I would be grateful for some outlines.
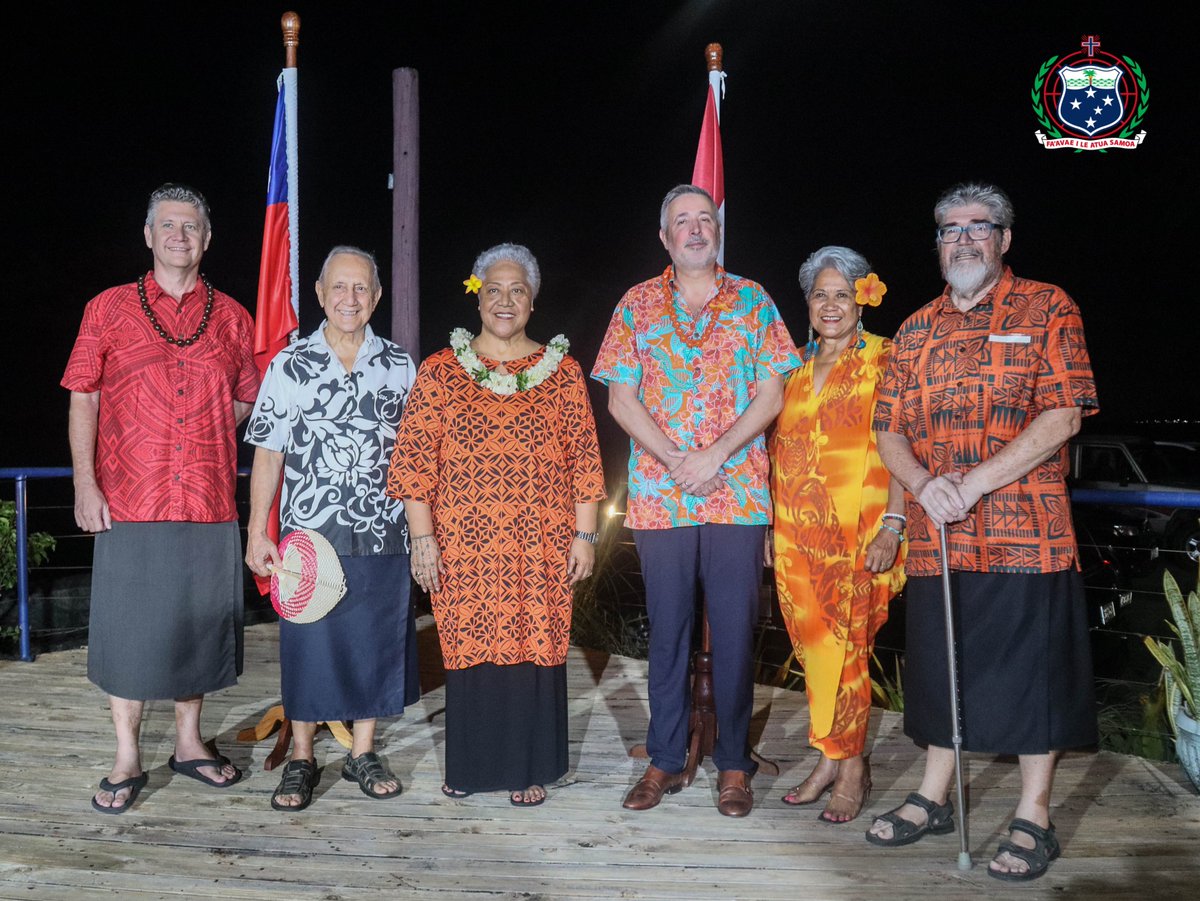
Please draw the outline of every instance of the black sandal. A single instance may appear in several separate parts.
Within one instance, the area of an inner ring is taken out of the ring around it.
[[[893,833],[891,839],[883,839],[868,830],[865,836],[868,842],[884,847],[896,847],[911,844],[921,839],[926,833],[938,835],[949,833],[955,830],[953,819],[953,805],[948,801],[943,805],[938,805],[918,793],[914,792],[907,796],[905,802],[926,811],[927,819],[924,824],[918,824],[899,816],[897,812],[903,805],[876,817],[876,821],[881,820],[892,825]]]
[[[1033,848],[1028,848],[1018,845],[1009,839],[1001,841],[995,858],[1004,852],[1026,863],[1028,869],[1023,872],[1004,872],[988,867],[988,874],[994,878],[1006,881],[1030,881],[1041,877],[1047,871],[1049,864],[1060,856],[1061,848],[1052,822],[1047,830],[1030,821],[1016,817],[1011,823],[1009,829],[1010,834],[1015,831],[1023,832],[1033,838],[1035,844]]]
[[[342,771],[342,778],[348,781],[357,782],[362,792],[373,799],[380,800],[392,798],[401,794],[403,788],[394,774],[384,766],[378,755],[373,752],[366,752],[358,757],[353,757],[348,754]],[[395,789],[385,793],[374,793],[374,786],[386,781],[394,781],[398,784]]]
[[[271,805],[275,810],[295,812],[303,810],[311,804],[313,790],[320,780],[320,774],[312,760],[291,760],[285,765],[280,782],[271,798]],[[299,795],[302,801],[296,805],[281,804],[278,799],[288,795]]]

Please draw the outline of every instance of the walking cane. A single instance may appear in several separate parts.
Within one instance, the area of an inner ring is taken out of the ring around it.
[[[950,567],[945,524],[941,524],[939,531],[945,620],[949,685],[952,715],[952,740],[955,762],[956,795],[961,821],[958,866],[959,870],[969,870],[972,866],[968,845],[968,821],[963,774],[960,721],[960,711],[950,573]]]

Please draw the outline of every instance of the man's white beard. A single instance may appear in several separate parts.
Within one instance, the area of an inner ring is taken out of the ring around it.
[[[982,288],[988,285],[998,275],[997,271],[987,265],[979,258],[969,258],[952,262],[944,274],[947,281],[955,295],[966,298],[972,298]]]

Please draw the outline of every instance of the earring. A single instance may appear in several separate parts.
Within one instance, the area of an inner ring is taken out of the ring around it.
[[[807,343],[809,344],[813,343],[814,339],[814,332],[813,327],[810,323],[808,327]]]
[[[863,320],[860,318],[857,323],[856,330],[860,337],[864,330]]]

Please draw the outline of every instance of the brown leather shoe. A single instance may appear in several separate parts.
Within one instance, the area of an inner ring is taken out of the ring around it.
[[[627,795],[623,803],[623,807],[630,810],[648,810],[658,805],[664,794],[674,794],[682,789],[685,776],[682,772],[678,774],[671,774],[651,764],[646,770],[643,776],[633,787]]]
[[[718,795],[717,808],[722,815],[733,817],[744,817],[750,813],[753,803],[753,797],[750,785],[750,774],[740,770],[719,771],[718,780]]]

